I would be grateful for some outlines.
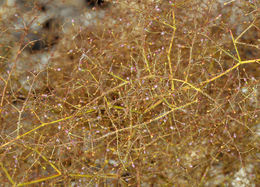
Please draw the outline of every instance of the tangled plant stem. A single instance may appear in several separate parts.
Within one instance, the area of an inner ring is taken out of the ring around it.
[[[259,170],[257,163],[259,159],[259,62],[259,2],[233,1],[226,2],[193,0],[187,1],[157,1],[149,0],[142,2],[137,0],[107,1],[91,9],[81,6],[88,1],[42,1],[35,3],[18,3],[14,6],[5,2],[1,5],[0,74],[1,111],[0,125],[1,139],[0,152],[1,160],[0,164],[2,184],[19,186],[38,185],[92,186],[96,185],[123,186],[175,185],[214,186],[220,185],[243,186],[253,186],[259,183]],[[44,45],[38,47],[37,41],[42,41]]]

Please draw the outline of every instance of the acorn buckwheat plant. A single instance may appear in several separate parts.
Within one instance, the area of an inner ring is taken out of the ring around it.
[[[0,186],[168,186],[257,186],[260,182],[260,140],[260,98],[259,87],[260,65],[260,2],[256,0],[118,0],[91,1],[77,0],[2,0],[0,4]]]

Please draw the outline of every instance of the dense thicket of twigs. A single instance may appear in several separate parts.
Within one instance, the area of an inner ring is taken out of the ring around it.
[[[28,6],[25,15],[19,5],[9,6],[5,3],[1,4],[0,41],[0,140],[0,180],[2,185],[63,185],[82,186],[97,184],[101,186],[112,185],[146,186],[150,185],[167,186],[187,186],[191,184],[195,186],[215,186],[219,184],[238,186],[252,186],[259,183],[260,172],[259,167],[259,122],[260,28],[260,5],[258,1],[231,1],[227,3],[212,1],[191,0],[153,1],[123,0],[106,3],[100,7],[83,10],[95,15],[102,11],[102,16],[95,16],[90,24],[74,17],[74,13],[67,18],[61,12],[59,17],[55,16],[42,22],[42,15],[46,13],[52,2],[45,4],[33,3]],[[68,8],[68,0],[63,2],[64,10]],[[54,6],[57,10],[62,11],[59,6]]]

